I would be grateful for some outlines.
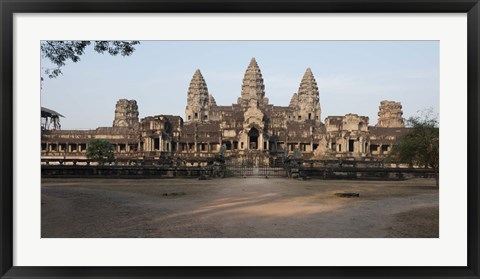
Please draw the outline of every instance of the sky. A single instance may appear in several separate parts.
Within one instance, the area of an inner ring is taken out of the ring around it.
[[[208,87],[209,93],[214,96],[218,105],[232,105],[241,94],[242,79],[251,58],[255,57],[263,75],[266,95],[271,105],[288,106],[293,93],[297,92],[302,78],[307,68],[311,68],[319,88],[322,122],[326,117],[353,113],[369,117],[371,126],[377,124],[379,103],[383,100],[398,101],[402,103],[405,118],[417,115],[430,108],[435,114],[439,114],[439,41],[142,41],[130,57],[113,56],[95,53],[91,45],[78,63],[68,62],[62,69],[64,74],[54,79],[45,78],[41,91],[41,105],[54,110],[65,116],[61,121],[62,129],[90,129],[112,126],[117,99],[136,99],[140,118],[162,114],[179,115],[184,118],[188,86],[196,69],[200,69]],[[42,57],[42,69],[50,68],[51,64]]]

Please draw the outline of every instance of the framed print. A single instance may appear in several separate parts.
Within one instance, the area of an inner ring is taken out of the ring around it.
[[[38,277],[158,278],[231,277],[243,278],[354,277],[427,277],[478,278],[478,114],[478,39],[478,1],[342,1],[338,2],[238,1],[151,1],[147,2],[117,1],[44,2],[40,1],[2,1],[1,180],[1,278]]]

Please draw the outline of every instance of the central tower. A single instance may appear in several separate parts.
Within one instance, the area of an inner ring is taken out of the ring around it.
[[[254,100],[258,106],[262,107],[264,105],[268,104],[268,100],[265,96],[265,89],[263,77],[255,58],[252,58],[245,72],[242,85],[241,96],[238,100],[238,104],[245,108],[247,107],[252,103],[251,100]]]

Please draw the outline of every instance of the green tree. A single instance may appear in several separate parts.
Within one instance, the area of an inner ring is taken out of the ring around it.
[[[87,158],[102,165],[106,163],[107,162],[112,162],[114,159],[114,148],[112,144],[107,140],[101,139],[95,139],[90,142],[86,152]]]
[[[45,73],[50,78],[55,78],[62,74],[61,68],[64,66],[67,61],[71,61],[75,63],[80,61],[80,56],[84,54],[86,47],[90,45],[92,41],[41,41],[41,53],[43,58],[47,58],[51,63],[55,65],[55,68],[45,69]],[[119,54],[123,56],[130,56],[135,50],[134,46],[140,43],[139,41],[93,41],[94,50],[95,51],[102,54],[106,52],[111,55],[115,56]]]
[[[433,117],[431,113],[425,113],[421,116],[412,117],[407,120],[407,125],[411,127],[412,131],[399,139],[399,140],[394,146],[387,159],[392,162],[409,164],[411,166],[417,166],[434,169],[436,175],[437,187],[438,185],[439,159],[439,129],[437,117]]]

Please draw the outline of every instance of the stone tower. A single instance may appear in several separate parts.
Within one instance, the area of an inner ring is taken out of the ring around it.
[[[379,109],[378,115],[379,117],[377,122],[376,127],[395,128],[401,128],[405,127],[404,123],[402,107],[401,103],[399,102],[383,100],[380,104]]]
[[[258,106],[262,106],[268,104],[268,100],[265,96],[265,89],[263,77],[255,58],[252,58],[246,70],[243,80],[242,88],[241,92],[241,96],[238,100],[238,104],[242,105],[244,107],[248,107],[251,102],[249,100],[255,100]]]
[[[293,110],[293,116],[294,120],[298,121],[313,120],[320,122],[321,116],[321,111],[319,97],[319,92],[317,84],[312,72],[310,68],[307,68],[299,87],[298,93],[294,94],[290,102],[290,106]]]
[[[207,85],[199,69],[197,69],[194,74],[190,83],[188,90],[188,94],[186,110],[185,112],[186,116],[186,121],[204,121],[208,120],[209,110],[212,103],[215,104],[215,101],[212,96],[209,95]]]
[[[138,114],[138,108],[136,100],[121,99],[117,101],[115,111],[115,117],[113,123],[113,127],[123,127],[134,128],[138,125],[139,121]]]
[[[294,109],[297,108],[298,104],[298,94],[296,93],[294,93],[290,101],[289,107],[294,108]]]
[[[211,95],[209,95],[209,97],[208,104],[210,108],[215,106],[217,105],[215,100],[213,96]]]

